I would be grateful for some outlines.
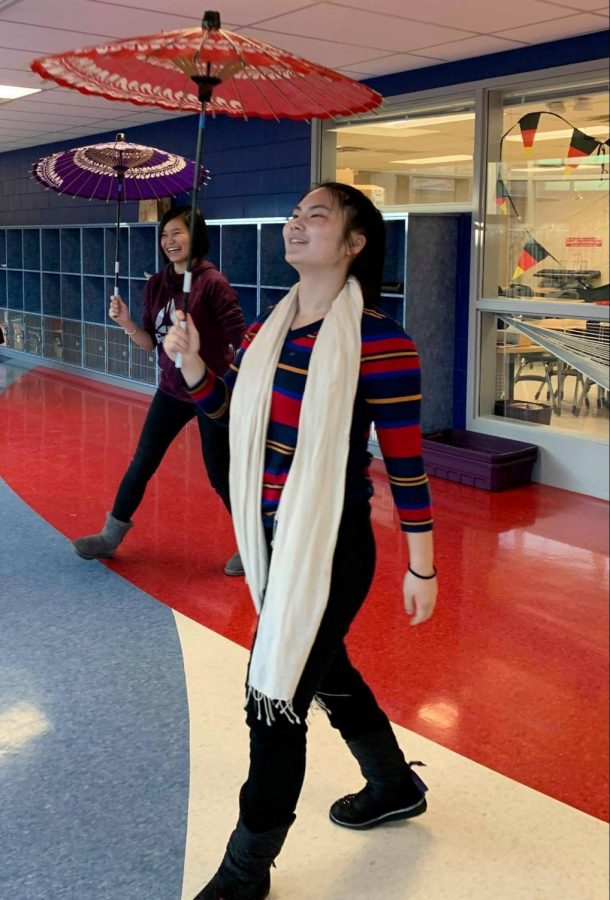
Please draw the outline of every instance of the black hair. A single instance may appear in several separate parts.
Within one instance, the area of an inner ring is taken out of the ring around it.
[[[382,287],[386,242],[386,233],[383,218],[380,212],[363,192],[351,185],[329,181],[320,184],[311,189],[324,189],[328,190],[344,212],[345,222],[344,236],[346,240],[353,231],[363,235],[366,240],[365,246],[353,259],[348,273],[358,279],[361,286],[365,306],[369,308],[378,307]]]
[[[199,210],[195,210],[195,217],[192,256],[193,259],[201,259],[207,256],[209,249],[209,236],[206,222]],[[180,217],[190,231],[191,220],[191,206],[177,206],[169,209],[163,216],[159,225],[159,243],[164,229],[168,222]]]

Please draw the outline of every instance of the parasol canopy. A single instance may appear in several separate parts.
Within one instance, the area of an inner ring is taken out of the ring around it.
[[[183,157],[155,148],[127,142],[123,134],[118,134],[115,141],[74,148],[39,159],[32,168],[33,177],[44,186],[61,194],[105,201],[158,199],[175,195],[191,189],[194,177],[195,163]],[[201,169],[200,182],[206,180],[208,173]]]
[[[198,184],[207,182],[209,173],[195,163],[180,156],[152,147],[126,142],[124,134],[118,133],[115,142],[101,143],[62,151],[40,159],[32,166],[32,174],[39,183],[59,193],[86,198],[116,202],[115,267],[114,293],[118,294],[118,282],[120,271],[120,240],[121,206],[123,201],[153,199],[171,196],[189,189],[195,179]]]
[[[199,89],[202,81],[212,83],[213,93],[207,101],[209,112],[244,118],[249,117],[303,119],[351,115],[372,110],[382,102],[381,95],[367,86],[337,72],[273,46],[221,28],[218,13],[205,13],[202,27],[176,30],[111,42],[36,59],[30,64],[34,72],[63,86],[110,99],[172,110],[200,112],[202,97]]]

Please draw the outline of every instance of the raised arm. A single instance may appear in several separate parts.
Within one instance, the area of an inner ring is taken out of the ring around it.
[[[262,324],[262,319],[256,320],[247,330],[235,359],[223,377],[216,375],[199,356],[200,342],[198,332],[189,313],[187,317],[187,328],[183,329],[184,313],[178,309],[176,313],[179,322],[170,329],[165,339],[164,347],[167,354],[174,362],[178,352],[183,353],[182,376],[193,399],[207,415],[221,425],[228,425],[231,395],[243,356]]]

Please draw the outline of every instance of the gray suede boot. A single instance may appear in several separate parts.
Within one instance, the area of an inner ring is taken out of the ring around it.
[[[363,830],[372,828],[390,821],[412,818],[425,812],[427,808],[426,793],[427,787],[416,773],[412,771],[411,766],[424,764],[420,762],[407,763],[392,730],[388,729],[347,741],[348,747],[360,766],[366,785],[359,793],[347,795],[335,802],[330,808],[330,819],[336,824],[347,828]]]
[[[112,514],[108,513],[104,527],[100,533],[76,539],[72,542],[77,554],[84,559],[108,558],[112,557],[128,531],[133,527],[133,522],[123,522],[115,518]]]
[[[215,876],[193,900],[266,900],[270,891],[270,869],[281,850],[292,823],[261,833],[255,833],[248,830],[240,817],[238,823],[229,840],[224,858]]]
[[[242,576],[245,574],[239,551],[237,551],[227,562],[224,567],[224,574],[231,576]]]

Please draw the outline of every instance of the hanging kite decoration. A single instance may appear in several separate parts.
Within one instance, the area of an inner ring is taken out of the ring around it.
[[[571,175],[583,160],[595,154],[600,157],[601,172],[603,177],[606,171],[607,154],[610,150],[609,140],[601,141],[573,126],[563,117],[555,113],[539,111],[527,113],[505,132],[500,141],[500,157],[495,192],[495,200],[497,211],[507,215],[512,210],[518,220],[523,220],[508,189],[502,170],[504,141],[518,125],[520,132],[525,156],[530,158],[542,115],[551,116],[570,126],[572,133],[566,159],[565,174]],[[548,256],[560,265],[562,264],[524,228],[526,238],[512,276],[511,281],[520,278],[524,273],[538,264]]]
[[[536,240],[530,236],[523,247],[511,278],[511,282],[518,278],[531,268],[538,264],[544,259],[549,257],[557,261],[547,249]]]
[[[589,156],[595,152],[599,155],[603,152],[604,144],[593,137],[585,133],[578,128],[574,128],[569,147],[567,157],[569,161],[566,167],[566,173],[569,174],[577,167],[582,159]]]
[[[498,210],[504,214],[509,214],[509,203],[512,208],[516,216],[517,212],[502,177],[498,176],[496,182],[496,205]]]
[[[526,156],[531,156],[532,149],[542,113],[540,112],[533,112],[527,114],[520,119],[518,123],[520,127],[523,146]]]

